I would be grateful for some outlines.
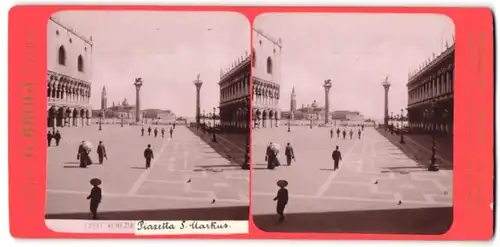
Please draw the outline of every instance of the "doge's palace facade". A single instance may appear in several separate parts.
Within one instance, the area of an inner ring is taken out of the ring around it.
[[[87,39],[62,23],[53,15],[48,21],[47,36],[47,87],[48,107],[47,105],[48,117],[47,122],[49,128],[75,126],[73,127],[90,125],[91,113],[90,98],[91,100],[92,50],[93,45],[91,37]]]

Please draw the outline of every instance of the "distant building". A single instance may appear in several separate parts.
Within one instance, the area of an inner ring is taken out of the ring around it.
[[[53,15],[49,19],[47,29],[47,78],[48,116],[47,123],[49,128],[68,126],[82,126],[90,124],[91,110],[90,101],[91,97],[92,55],[92,38],[88,39],[75,32],[74,30],[66,26]]]
[[[230,127],[237,130],[245,131],[245,132],[249,131],[250,113],[250,56],[248,53],[237,59],[229,68],[221,70],[220,75],[219,88],[220,86],[220,100],[219,107],[220,125],[223,127]]]
[[[409,126],[412,132],[426,132],[431,130],[434,122],[436,125],[436,131],[453,136],[454,96],[454,81],[455,43],[450,46],[446,43],[446,50],[438,55],[433,54],[432,58],[424,64],[420,70],[409,74],[407,86],[408,90],[408,118]],[[436,105],[436,110],[433,114],[432,107],[433,100]]]
[[[254,29],[252,54],[253,58],[252,71],[253,88],[252,89],[253,95],[252,103],[254,127],[259,128],[269,128],[278,125],[281,114],[278,104],[280,97],[281,71],[281,57],[282,43],[281,39],[275,39],[267,35],[262,30]]]

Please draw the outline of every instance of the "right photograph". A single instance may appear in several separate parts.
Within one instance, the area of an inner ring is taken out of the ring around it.
[[[435,235],[447,233],[453,222],[453,150],[455,26],[452,20],[444,15],[422,14],[309,13],[270,13],[257,16],[253,25],[252,70],[253,87],[252,100],[252,211],[254,223],[260,230],[270,232],[397,234],[416,234]]]

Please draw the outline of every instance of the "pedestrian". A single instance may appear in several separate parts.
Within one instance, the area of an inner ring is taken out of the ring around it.
[[[173,124],[173,129],[175,129],[176,125],[175,121]]]
[[[85,157],[87,152],[86,151],[84,145],[85,141],[81,141],[83,142],[79,145],[78,150],[77,158],[79,161],[81,169],[82,168],[86,168],[87,166]]]
[[[98,144],[97,151],[100,165],[101,164],[103,164],[103,161],[105,157],[107,160],[107,156],[105,147],[102,141],[99,141],[99,146]]]
[[[149,143],[148,145],[144,152],[144,156],[146,160],[146,169],[149,169],[151,165],[151,160],[154,159],[153,149],[152,151],[151,146]]]
[[[100,179],[96,178],[90,179],[90,183],[93,187],[90,192],[90,194],[87,198],[87,200],[90,200],[90,210],[92,215],[92,219],[95,220],[97,219],[97,213],[98,207],[102,199],[102,189],[98,186],[102,183]]]
[[[340,130],[338,127],[336,132],[337,134],[337,138],[341,137],[340,136]]]
[[[287,161],[287,166],[290,166],[293,158],[294,162],[295,160],[294,152],[293,148],[290,143],[287,143],[286,149],[285,150],[285,154]]]
[[[161,130],[162,138],[164,138],[165,130],[163,127]]]
[[[360,128],[358,131],[358,139],[361,139],[361,135],[362,131]]]
[[[352,141],[353,135],[353,131],[351,128],[349,134],[350,134],[350,138]]]
[[[334,161],[334,171],[338,169],[339,169],[339,163],[342,159],[341,152],[339,150],[339,146],[336,146],[336,148],[333,152],[332,154],[332,158]]]
[[[158,130],[156,127],[154,130],[154,137],[156,138],[158,134]]]
[[[52,131],[48,131],[47,135],[48,145],[50,148],[52,140],[54,137],[52,133],[50,132]]]
[[[266,150],[266,154],[265,159],[267,162],[267,169],[274,169],[275,167],[274,159],[275,153],[272,148],[272,143],[273,145],[272,141],[268,146]]]
[[[144,131],[145,131],[143,126],[141,129],[141,136],[144,136]]]
[[[284,221],[285,218],[284,213],[285,208],[288,202],[288,191],[286,187],[289,183],[285,180],[280,180],[277,182],[277,186],[281,189],[278,190],[277,195],[273,200],[278,202],[277,203],[277,208],[276,206],[277,213],[279,217],[278,220],[280,223]]]
[[[361,127],[362,131],[364,131],[364,125],[363,123]]]
[[[333,132],[334,134],[333,127],[330,131],[330,135],[332,139],[333,137]]]
[[[61,135],[58,130],[57,130],[54,136],[56,142],[56,146],[60,146],[59,145],[61,139]]]
[[[173,128],[170,128],[169,133],[170,131],[170,138],[173,138]]]
[[[148,128],[148,136],[151,136],[151,132],[152,130],[150,125]]]
[[[343,135],[343,139],[347,138],[346,137],[346,130],[344,129],[342,133]]]

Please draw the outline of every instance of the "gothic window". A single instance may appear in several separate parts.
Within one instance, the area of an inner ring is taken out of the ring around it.
[[[58,55],[58,61],[59,65],[64,65],[62,66],[66,65],[66,52],[64,46],[61,45],[59,48]]]
[[[84,63],[83,58],[80,54],[78,57],[77,65],[78,69],[79,72],[83,72],[84,68]]]
[[[268,74],[272,74],[272,68],[273,70],[272,63],[271,57],[268,57],[267,60],[267,72]]]

